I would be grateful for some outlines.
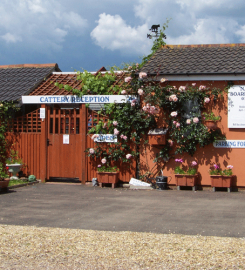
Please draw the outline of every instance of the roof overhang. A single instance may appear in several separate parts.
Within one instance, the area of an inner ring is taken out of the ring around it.
[[[167,79],[169,81],[236,81],[245,80],[245,75],[244,73],[242,74],[235,73],[231,74],[232,73],[228,73],[226,74],[175,74],[171,75],[167,74],[165,75],[161,74],[157,76],[157,80],[159,80],[159,81],[163,78]],[[156,73],[155,76],[157,75]]]

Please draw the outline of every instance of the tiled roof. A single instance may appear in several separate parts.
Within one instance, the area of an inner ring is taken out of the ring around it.
[[[58,73],[59,72],[55,73],[50,76],[35,89],[28,95],[71,95],[71,92],[68,91],[63,88],[59,90],[59,87],[55,86],[55,82],[58,82],[59,84],[68,85],[75,89],[81,89],[81,81],[77,81],[77,74],[72,73],[74,74]],[[113,85],[122,86],[124,83],[124,78],[127,76],[125,72],[121,74],[117,74],[117,79],[114,83]],[[95,75],[102,71],[101,70],[101,69],[95,73]]]
[[[201,75],[208,74],[234,74],[245,73],[245,44],[213,44],[211,45],[167,45],[159,49],[141,69],[141,70],[150,74],[170,75],[193,74]]]
[[[60,70],[57,64],[25,64],[21,65],[8,65],[0,66],[0,101],[16,101],[20,99],[22,95],[27,95],[31,91],[37,87],[42,81],[54,71],[60,71]]]

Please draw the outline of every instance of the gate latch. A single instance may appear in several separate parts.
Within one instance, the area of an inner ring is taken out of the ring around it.
[[[50,139],[47,139],[47,146],[52,145],[52,141],[51,143]]]

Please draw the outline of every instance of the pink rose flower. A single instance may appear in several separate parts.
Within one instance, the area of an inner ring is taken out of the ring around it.
[[[173,117],[176,117],[178,115],[177,111],[173,111],[173,113],[172,111],[170,115]]]
[[[136,105],[135,102],[131,102],[131,107],[134,107]]]
[[[196,86],[196,83],[192,83],[192,86]]]
[[[127,140],[127,136],[126,135],[122,137],[124,138],[122,139]]]
[[[171,145],[169,146],[173,146],[173,141],[172,140],[168,140],[168,143]]]
[[[90,148],[89,151],[90,154],[94,154],[95,152],[96,151],[92,148]]]
[[[186,122],[188,125],[191,124],[191,119],[187,119]]]
[[[129,159],[133,156],[131,154],[127,154],[126,157],[126,159]]]
[[[101,166],[101,164],[98,164],[100,165],[96,166],[100,168]]]
[[[211,100],[207,97],[205,97],[204,100],[205,103],[209,103],[210,101]]]
[[[130,82],[132,79],[131,77],[126,77],[125,80],[126,83]]]
[[[178,121],[176,124],[177,129],[179,126],[180,128],[180,123]]]
[[[229,169],[233,169],[233,165],[228,165],[227,168]]]
[[[178,121],[173,121],[174,126],[177,122]]]
[[[118,125],[118,122],[117,121],[113,121],[113,125],[116,126]]]
[[[186,86],[180,86],[179,89],[180,92],[184,92],[186,90]]]
[[[139,74],[139,78],[142,78],[140,79],[147,77],[147,73],[143,72],[140,72]]]
[[[144,91],[142,89],[138,89],[138,93],[139,95],[143,95],[144,93]]]
[[[160,82],[163,83],[167,81],[167,79],[165,78],[161,78]]]
[[[121,94],[124,95],[128,94],[127,93],[126,90],[122,90]]]
[[[114,135],[118,135],[119,133],[119,132],[115,127],[114,131]]]
[[[204,85],[200,85],[199,88],[199,90],[205,90],[206,88],[206,86]]]
[[[104,158],[101,160],[102,164],[104,164],[108,161]]]
[[[172,101],[177,102],[178,100],[177,96],[174,94],[169,97],[169,101]]]
[[[198,123],[199,122],[199,118],[198,117],[194,117],[193,120],[194,123]]]

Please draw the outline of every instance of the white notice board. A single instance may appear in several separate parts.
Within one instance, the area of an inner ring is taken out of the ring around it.
[[[228,94],[228,128],[245,128],[245,85],[235,85],[230,88]]]

